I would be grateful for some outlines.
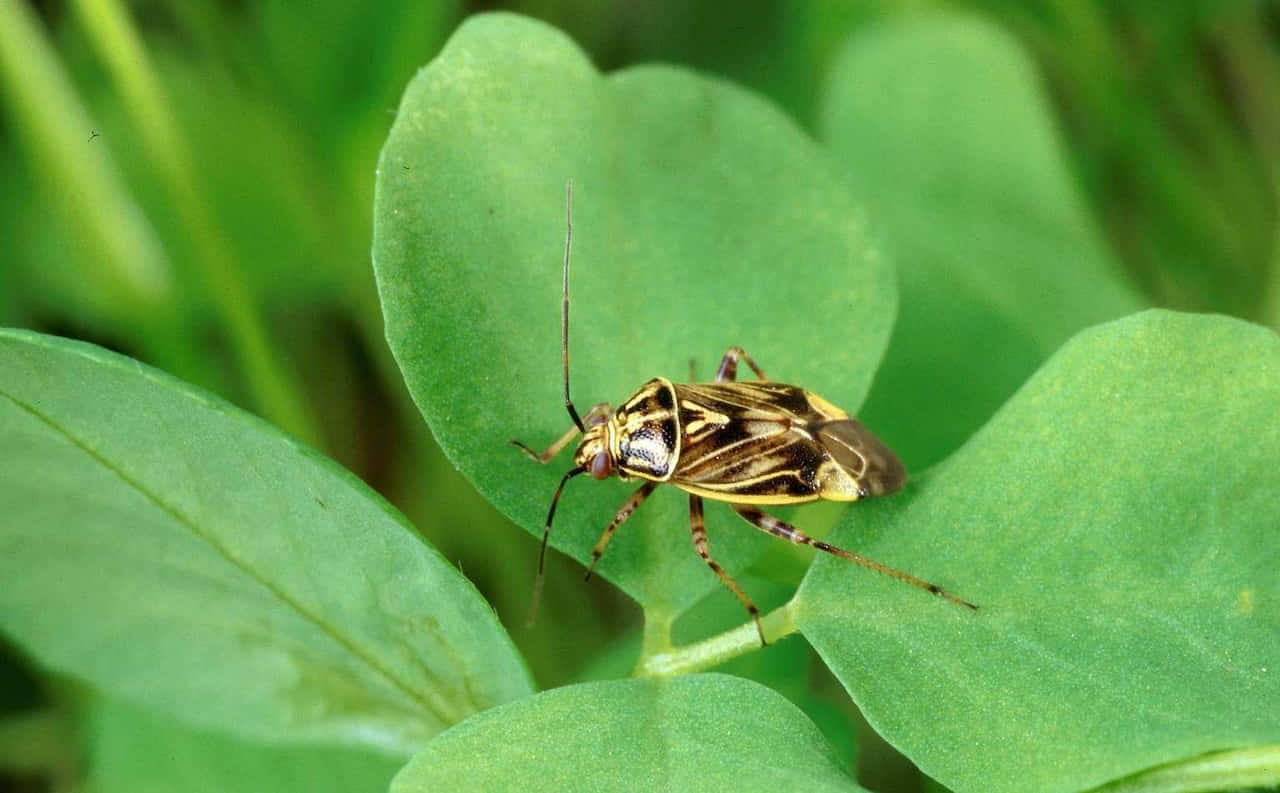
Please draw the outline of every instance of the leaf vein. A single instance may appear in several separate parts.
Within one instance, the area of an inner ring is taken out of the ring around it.
[[[33,405],[1,389],[0,396],[47,426],[189,531],[249,578],[281,601],[389,683],[391,687],[428,710],[441,724],[450,725],[460,721],[460,715],[452,705],[431,692],[415,690],[415,687],[378,662],[376,656],[364,650],[357,641],[348,637],[270,581],[219,541],[217,537],[202,529],[197,523],[132,477],[122,468],[94,449],[71,431]]]

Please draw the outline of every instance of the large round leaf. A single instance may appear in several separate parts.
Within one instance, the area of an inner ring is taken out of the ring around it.
[[[836,61],[825,90],[821,134],[881,222],[901,278],[901,315],[863,416],[915,469],[939,461],[977,430],[1050,354],[1077,330],[1142,308],[1142,302],[1128,289],[1076,187],[1033,64],[1011,36],[978,18],[942,14],[873,26],[851,39]]]
[[[790,791],[857,793],[862,790],[840,767],[818,729],[793,705],[769,689],[744,679],[721,675],[698,675],[666,680],[623,680],[567,686],[485,712],[455,727],[428,744],[393,781],[391,793],[423,793],[440,790],[462,793],[517,789],[531,793],[614,790],[695,793],[701,791],[751,793]]]
[[[374,743],[403,752],[472,713],[531,692],[528,672],[487,604],[450,563],[416,537],[404,518],[353,476],[248,414],[147,367],[92,346],[21,331],[0,332],[0,629],[43,662],[121,697],[195,724],[276,740],[321,739]]]
[[[933,580],[980,604],[976,614],[834,559],[818,559],[799,592],[796,621],[880,732],[929,773],[956,791],[1071,791],[1210,750],[1280,741],[1280,486],[1280,339],[1270,330],[1228,318],[1147,312],[1089,330],[1074,338],[963,448],[897,501],[851,512],[832,540]]]
[[[491,501],[529,531],[539,533],[558,476],[571,465],[568,451],[550,467],[540,467],[506,444],[513,436],[537,447],[549,443],[571,425],[562,407],[559,321],[566,179],[574,179],[573,393],[581,413],[600,400],[617,404],[653,375],[685,380],[691,356],[707,380],[727,346],[744,345],[771,377],[804,385],[853,410],[861,402],[883,351],[896,305],[891,272],[870,244],[845,188],[819,150],[774,108],[744,91],[673,68],[641,67],[602,77],[567,38],[544,25],[507,14],[470,19],[410,85],[380,162],[373,253],[390,343],[415,399],[447,454]],[[684,495],[662,488],[614,540],[599,570],[647,607],[669,613],[678,612],[719,583],[691,550]],[[569,485],[553,534],[553,544],[582,560],[629,487],[580,481]],[[767,540],[727,511],[710,510],[712,552],[731,570],[740,569]]]

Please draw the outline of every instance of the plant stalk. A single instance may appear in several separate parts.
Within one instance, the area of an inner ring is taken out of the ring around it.
[[[705,640],[680,647],[671,647],[668,640],[666,649],[651,648],[647,621],[645,647],[631,675],[638,677],[668,677],[705,670],[760,648],[760,639],[753,621],[749,621],[735,628]],[[796,631],[793,608],[794,599],[761,618],[766,640],[772,644]]]

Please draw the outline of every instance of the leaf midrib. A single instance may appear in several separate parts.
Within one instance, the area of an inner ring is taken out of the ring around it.
[[[48,427],[189,531],[245,575],[362,662],[376,675],[384,679],[391,687],[427,710],[444,726],[458,723],[462,717],[458,706],[429,691],[419,691],[378,662],[376,655],[364,651],[356,641],[349,638],[258,572],[246,562],[235,555],[212,534],[201,529],[196,522],[165,501],[73,433],[34,406],[1,389],[0,396]]]

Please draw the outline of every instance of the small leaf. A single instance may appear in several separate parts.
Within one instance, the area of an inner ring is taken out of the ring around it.
[[[0,593],[0,629],[44,662],[116,695],[192,723],[263,738],[363,741],[409,752],[423,739],[477,711],[531,692],[528,673],[490,609],[454,568],[413,534],[403,517],[350,474],[259,420],[147,367],[92,346],[21,331],[0,332]]]
[[[798,382],[852,411],[863,399],[887,340],[896,304],[891,270],[870,243],[856,208],[820,150],[772,106],[742,90],[674,68],[640,66],[604,78],[566,37],[540,23],[501,13],[471,18],[410,85],[380,162],[375,218],[374,258],[390,344],[420,409],[449,457],[492,503],[538,536],[558,477],[572,465],[569,452],[542,468],[506,444],[512,437],[541,448],[571,426],[561,403],[560,308],[566,179],[575,180],[571,340],[573,392],[580,413],[599,400],[618,404],[652,376],[686,380],[692,356],[702,379],[710,379],[726,347],[741,344],[773,378]],[[720,584],[690,548],[686,496],[661,488],[615,538],[598,570],[648,608],[676,614]],[[569,484],[552,535],[552,544],[582,561],[630,487],[581,481]],[[729,571],[741,571],[769,540],[726,510],[710,509],[711,551]]]
[[[511,789],[516,779],[520,790],[532,793],[613,790],[695,793],[699,791],[758,793],[841,791],[851,793],[862,790],[838,765],[818,730],[797,708],[769,689],[746,680],[723,675],[696,675],[664,680],[626,680],[581,684],[553,690],[473,717],[430,742],[393,781],[391,793],[415,793],[442,790],[460,793]]]
[[[904,496],[852,511],[833,541],[933,581],[982,606],[975,613],[825,556],[814,564],[799,593],[795,620],[877,728],[925,771],[956,791],[1073,791],[1206,751],[1280,741],[1280,535],[1277,531],[1280,459],[1280,340],[1273,332],[1233,319],[1152,311],[1093,328],[1075,337],[967,444]],[[853,522],[867,530],[851,536]]]
[[[86,790],[90,793],[170,793],[174,791],[216,791],[220,793],[287,793],[294,790],[310,793],[346,793],[384,790],[404,762],[395,758],[347,747],[329,746],[288,746],[259,744],[201,730],[193,730],[146,712],[113,702],[95,703],[89,718]]]
[[[1011,36],[976,18],[940,14],[873,27],[853,38],[839,56],[827,86],[822,116],[822,136],[884,225],[886,244],[898,265],[902,291],[900,320],[862,417],[916,471],[943,458],[974,432],[1056,348],[1077,330],[1143,307],[1125,283],[1076,187],[1033,64]]]

